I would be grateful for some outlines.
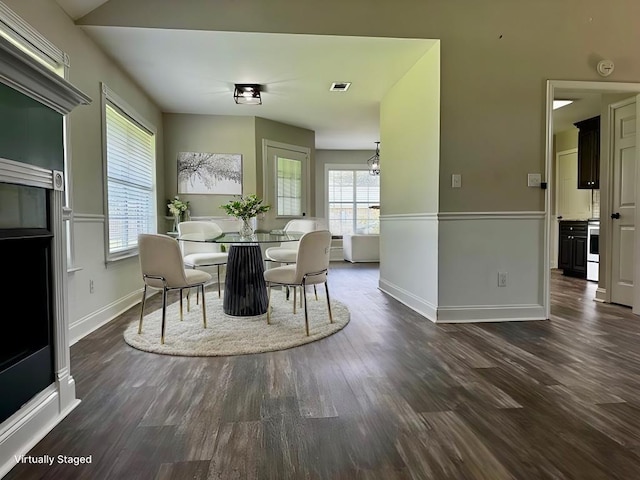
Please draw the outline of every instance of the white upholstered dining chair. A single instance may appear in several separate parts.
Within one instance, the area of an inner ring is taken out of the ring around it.
[[[217,267],[218,294],[221,298],[221,266],[226,265],[228,260],[228,252],[222,252],[220,244],[212,242],[204,242],[182,241],[181,246],[184,262],[187,267],[194,269],[199,269],[209,267]],[[223,230],[217,223],[210,221],[185,221],[178,224],[178,230],[179,236],[186,235],[196,235],[204,238],[215,238],[223,234]]]
[[[271,318],[271,286],[278,285],[293,287],[301,287],[301,296],[304,300],[304,304],[306,335],[309,336],[308,309],[307,305],[306,286],[324,283],[326,292],[328,312],[330,323],[333,323],[327,278],[330,256],[331,233],[327,230],[317,230],[304,234],[300,240],[295,263],[270,269],[264,272],[264,278],[267,283],[269,302],[267,309],[267,321],[269,325]],[[294,314],[295,312],[295,297],[294,299]]]
[[[299,241],[293,242],[283,242],[278,246],[270,247],[265,250],[265,260],[268,262],[272,262],[284,264],[288,264],[295,263],[297,252],[299,245]],[[318,220],[310,219],[295,219],[288,222],[283,229],[284,232],[291,232],[306,233],[320,229],[320,223]]]
[[[143,297],[142,298],[138,334],[142,333],[144,310],[148,287],[162,290],[162,310],[161,343],[164,344],[165,335],[167,291],[172,290],[180,290],[180,320],[183,320],[182,290],[197,287],[202,291],[202,304],[203,324],[206,329],[206,312],[204,292],[205,288],[205,283],[211,280],[211,276],[206,272],[198,270],[187,270],[184,266],[182,254],[177,240],[169,236],[158,234],[140,234],[138,237],[140,265],[144,283]]]

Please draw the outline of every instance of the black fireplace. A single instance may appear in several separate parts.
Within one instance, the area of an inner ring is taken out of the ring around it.
[[[22,405],[54,382],[53,333],[53,290],[52,235],[49,217],[49,191],[42,188],[4,184],[0,184],[0,256],[2,268],[0,275],[0,291],[3,299],[0,343],[0,424],[18,410]]]

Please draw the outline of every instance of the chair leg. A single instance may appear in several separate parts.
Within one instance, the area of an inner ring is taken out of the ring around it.
[[[161,344],[164,344],[165,335],[166,315],[166,300],[167,292],[166,288],[163,288],[162,309],[162,313],[161,334]]]
[[[180,317],[180,321],[183,321],[183,289],[180,289],[179,292],[180,298],[179,303]]]
[[[203,324],[205,329],[207,328],[206,315],[206,311],[205,292],[205,285],[203,284],[201,285],[202,293],[202,306],[203,320]]]
[[[286,301],[288,301],[290,297],[290,288],[287,284],[287,286],[285,286],[286,292]]]
[[[318,301],[318,296],[317,291],[316,284],[314,284],[313,287],[314,288],[315,300]]]
[[[305,286],[301,286],[300,289],[301,289],[300,298],[300,308],[304,307],[303,306],[303,300],[302,295],[304,291],[305,297],[306,299],[306,288]]]
[[[217,271],[218,289],[218,293],[220,299],[221,297],[221,283],[220,270],[220,266],[218,263],[217,267]]]
[[[141,305],[141,310],[139,324],[138,334],[142,334],[142,328],[144,313],[144,309],[146,300],[147,286],[145,282],[143,293]]]
[[[304,298],[304,307],[305,319],[306,335],[309,336],[309,331],[308,310],[306,293],[306,289],[304,283],[301,288],[302,289],[301,296],[301,300],[303,296]]]
[[[292,287],[293,291],[293,314],[296,314],[296,306],[297,302],[296,295],[297,290],[296,287]]]
[[[331,309],[329,293],[328,285],[328,281],[325,281],[325,287],[327,300],[327,304],[330,321],[330,323],[333,323],[332,313]]]
[[[267,324],[270,324],[270,320],[271,302],[271,283],[269,282],[267,283],[268,297],[267,316]]]
[[[190,312],[190,296],[191,288],[187,289],[187,312]]]

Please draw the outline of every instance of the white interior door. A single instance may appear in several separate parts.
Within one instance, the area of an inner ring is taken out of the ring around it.
[[[305,147],[283,144],[265,140],[263,144],[264,166],[264,187],[265,201],[272,207],[269,213],[272,219],[290,219],[309,215],[309,206],[308,201],[309,197],[309,149]]]
[[[614,106],[613,111],[612,165],[613,169],[612,186],[612,213],[611,230],[612,234],[611,257],[611,302],[633,307],[634,287],[636,191],[636,100],[634,98]]]
[[[578,189],[577,173],[578,169],[577,165],[578,161],[577,149],[573,149],[557,153],[556,159],[556,220],[553,233],[551,255],[551,264],[552,268],[557,267],[558,235],[559,227],[558,225],[560,220],[587,219],[591,217],[591,201],[590,190]]]

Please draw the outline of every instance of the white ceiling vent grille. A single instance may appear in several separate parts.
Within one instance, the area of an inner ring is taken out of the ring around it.
[[[343,92],[347,91],[349,88],[351,84],[351,82],[333,82],[330,88],[330,91]]]

